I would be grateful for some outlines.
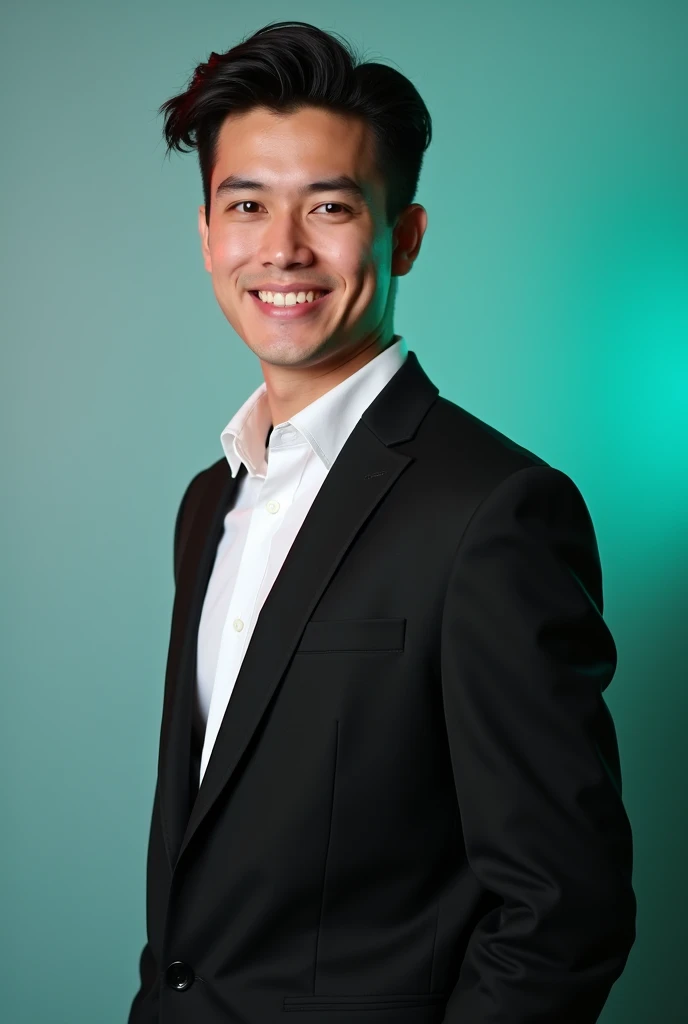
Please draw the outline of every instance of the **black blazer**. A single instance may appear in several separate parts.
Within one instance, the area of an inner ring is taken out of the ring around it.
[[[258,618],[200,789],[197,782],[201,740],[192,729],[197,633],[202,604],[223,524],[237,487],[224,457],[197,475],[184,493],[175,528],[176,585],[147,868],[147,938],[128,1024],[424,1024],[584,1024],[595,1021],[635,939],[631,828],[623,805],[615,727],[602,695],[616,669],[616,646],[602,616],[602,580],[595,534],[585,502],[569,477],[439,394],[412,353],[364,413],[325,479]]]

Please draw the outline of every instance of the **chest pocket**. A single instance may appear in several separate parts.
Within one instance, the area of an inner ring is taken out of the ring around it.
[[[295,654],[373,652],[377,651],[400,652],[404,650],[406,618],[379,618],[372,619],[311,620],[307,625]]]

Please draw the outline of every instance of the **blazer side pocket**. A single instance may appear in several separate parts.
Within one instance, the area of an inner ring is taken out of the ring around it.
[[[381,651],[400,652],[404,649],[406,618],[382,618],[378,619],[312,620],[307,624],[295,654],[314,653],[335,653]]]

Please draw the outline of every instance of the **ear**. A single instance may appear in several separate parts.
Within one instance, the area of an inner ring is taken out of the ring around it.
[[[212,262],[208,242],[209,229],[205,219],[205,205],[199,206],[198,219],[198,228],[201,241],[201,246],[205,269],[209,272],[212,272]]]
[[[409,273],[419,252],[425,231],[427,227],[427,211],[422,205],[414,203],[405,208],[399,215],[393,234],[392,276],[402,276]]]

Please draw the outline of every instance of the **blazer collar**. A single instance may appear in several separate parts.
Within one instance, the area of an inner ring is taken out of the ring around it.
[[[191,755],[192,724],[195,696],[197,635],[203,601],[227,511],[231,508],[238,484],[246,471],[244,465],[234,478],[224,457],[208,469],[181,561],[172,616],[160,742],[159,785],[163,832],[171,868],[175,868],[187,850],[201,822],[232,779],[241,758],[279,686],[299,639],[328,583],[363,525],[414,458],[393,447],[412,439],[439,392],[422,369],[414,352],[409,351],[404,363],[368,407],[347,440],[322,485],[262,607],[240,669],[199,791],[195,792]]]
[[[363,412],[382,388],[403,364],[407,355],[406,340],[401,336],[396,336],[388,346],[356,371],[276,427],[292,425],[307,442],[328,471]],[[271,415],[267,398],[266,386],[264,381],[246,400],[221,433],[221,443],[234,476],[243,462],[251,475],[265,476],[266,470],[265,440],[271,425]]]

